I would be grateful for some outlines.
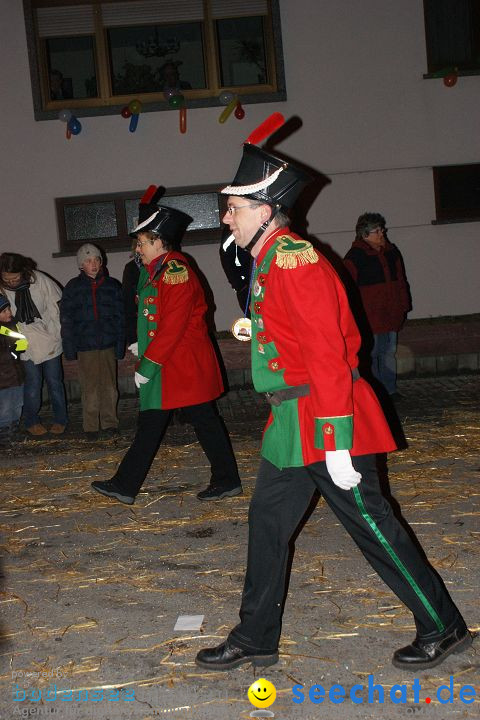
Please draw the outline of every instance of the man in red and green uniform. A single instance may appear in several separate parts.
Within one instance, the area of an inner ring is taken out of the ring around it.
[[[238,246],[249,249],[256,263],[251,292],[252,378],[257,391],[265,393],[273,408],[264,431],[261,452],[262,459],[250,507],[248,561],[239,623],[220,646],[199,651],[196,661],[200,667],[212,670],[229,670],[247,662],[264,667],[277,662],[289,551],[289,544],[317,489],[378,574],[414,615],[418,635],[413,643],[394,653],[393,662],[399,668],[415,670],[437,666],[449,653],[462,651],[471,644],[471,637],[462,617],[442,583],[392,512],[391,506],[381,494],[375,454],[395,450],[395,444],[376,397],[368,383],[359,376],[357,355],[361,340],[350,309],[344,287],[332,266],[311,244],[289,230],[287,213],[310,178],[301,168],[247,142],[239,169],[232,185],[221,191],[229,196],[224,222],[229,225]]]
[[[170,207],[154,206],[152,214],[135,228],[136,250],[143,264],[138,281],[138,347],[129,347],[140,358],[134,378],[140,394],[140,410],[135,438],[112,479],[106,482],[96,481],[91,484],[94,490],[128,504],[132,504],[146,477],[169,421],[173,409],[181,408],[184,418],[193,425],[197,437],[211,465],[210,486],[196,495],[201,500],[216,500],[241,494],[242,488],[235,459],[229,438],[222,420],[218,414],[214,401],[224,390],[221,374],[205,320],[207,304],[197,276],[178,247],[191,218],[184,213]]]

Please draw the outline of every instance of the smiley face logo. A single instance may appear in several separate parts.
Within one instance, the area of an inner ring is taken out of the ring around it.
[[[273,704],[276,698],[276,690],[274,685],[269,681],[263,678],[259,678],[249,687],[247,695],[251,704],[258,708],[267,708]]]

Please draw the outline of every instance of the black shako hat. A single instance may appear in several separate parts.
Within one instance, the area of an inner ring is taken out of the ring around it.
[[[221,190],[221,194],[238,195],[263,202],[275,208],[277,212],[281,209],[287,210],[293,207],[298,197],[306,185],[313,181],[313,177],[307,172],[292,161],[280,157],[257,146],[261,141],[270,136],[286,122],[281,112],[274,112],[249,135],[243,146],[243,155],[236,175],[232,183]]]
[[[158,208],[158,202],[165,192],[165,188],[162,186],[150,185],[144,193],[139,203],[138,210],[138,216],[136,219],[136,225],[139,225],[149,218]],[[135,232],[133,229],[129,236],[135,237]]]
[[[141,222],[131,231],[130,236],[134,238],[141,232],[146,232],[150,231],[159,235],[173,247],[180,244],[187,227],[192,222],[193,218],[183,212],[171,207],[157,205],[152,214]]]
[[[220,194],[233,195],[238,195],[260,201],[273,206],[280,206],[285,209],[291,208],[306,185],[313,181],[313,177],[297,165],[281,158],[257,146],[247,142],[243,146],[243,156],[232,184],[222,189]]]

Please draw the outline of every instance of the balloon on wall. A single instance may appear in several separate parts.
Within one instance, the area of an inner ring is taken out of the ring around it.
[[[236,106],[234,111],[234,115],[237,119],[242,120],[245,116],[245,111],[239,101],[236,101]]]
[[[142,105],[140,101],[136,99],[134,99],[129,103],[128,107],[132,115],[133,114],[138,114],[140,113],[142,109]]]
[[[228,104],[222,112],[219,117],[218,120],[221,124],[225,123],[228,118],[232,113],[235,109],[237,105],[237,99],[238,98],[234,97],[233,98]]]
[[[66,137],[69,141],[72,135],[79,135],[82,129],[82,126],[79,120],[72,114],[70,110],[64,109],[59,112],[59,118],[62,122],[66,123]]]
[[[79,120],[73,115],[72,115],[67,124],[68,129],[72,135],[79,135],[82,129],[82,126]]]
[[[182,107],[184,105],[185,101],[184,95],[180,93],[172,93],[169,98],[168,101],[170,107],[174,109],[178,109]]]
[[[234,98],[234,96],[231,92],[227,91],[222,91],[218,97],[219,101],[221,104],[226,106],[230,104]]]
[[[132,133],[136,131],[138,124],[139,115],[142,110],[142,103],[137,99],[133,99],[128,105],[123,108],[121,112],[122,116],[126,119],[130,118],[129,131]]]
[[[185,134],[187,129],[186,109],[187,108],[183,107],[180,109],[179,116],[179,125],[180,133]]]
[[[70,110],[66,109],[61,109],[59,112],[58,117],[61,122],[63,122],[68,123],[68,122],[72,116],[72,114]]]
[[[458,77],[456,73],[450,73],[446,75],[445,75],[443,79],[443,82],[446,87],[452,87],[457,83]]]
[[[66,138],[70,141],[72,133],[69,126],[69,122],[73,116],[70,110],[66,109],[61,109],[58,114],[58,118],[61,122],[66,123]]]

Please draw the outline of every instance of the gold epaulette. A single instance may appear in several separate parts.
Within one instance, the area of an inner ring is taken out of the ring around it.
[[[297,240],[287,234],[278,238],[279,244],[276,251],[276,263],[278,267],[285,269],[293,269],[301,265],[318,263],[318,256],[310,242],[302,239]]]
[[[177,284],[184,283],[188,281],[188,270],[186,266],[177,260],[172,260],[168,262],[167,268],[164,273],[162,278],[164,283],[169,284]]]

